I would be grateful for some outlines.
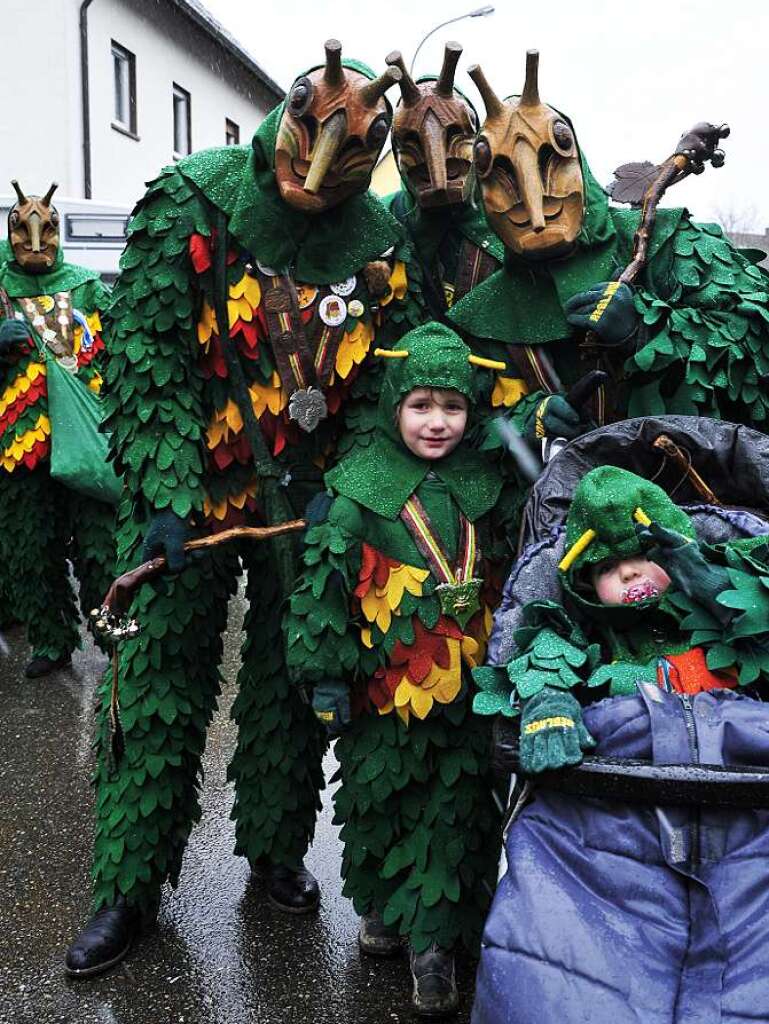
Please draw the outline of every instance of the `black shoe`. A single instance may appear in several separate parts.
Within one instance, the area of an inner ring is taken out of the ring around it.
[[[440,1017],[452,1014],[458,1009],[458,994],[455,978],[453,953],[434,944],[422,953],[418,954],[410,949],[410,966],[413,984],[412,1005],[420,1017]]]
[[[358,938],[360,950],[365,954],[380,957],[391,957],[397,955],[401,948],[401,942],[397,927],[385,925],[381,915],[374,910],[361,917]]]
[[[28,664],[25,671],[25,676],[31,679],[45,676],[58,669],[71,666],[71,654],[65,653],[55,660],[44,656],[34,657]]]
[[[95,913],[68,949],[65,958],[65,968],[68,975],[79,978],[85,978],[104,972],[118,963],[126,956],[134,939],[142,929],[142,914],[138,908],[126,904],[124,897],[120,896],[114,905],[103,907]]]
[[[268,900],[277,908],[287,913],[298,914],[310,913],[318,908],[320,901],[320,893],[317,880],[303,865],[298,871],[282,865],[273,864],[266,860],[260,860],[257,865],[251,865],[254,872],[266,882]]]

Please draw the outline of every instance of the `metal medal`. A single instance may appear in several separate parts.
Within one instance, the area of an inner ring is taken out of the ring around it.
[[[357,284],[357,278],[354,274],[343,281],[330,285],[331,291],[335,294],[342,297],[347,297],[354,291]]]
[[[258,268],[264,275],[272,277],[279,276],[279,271],[272,267],[257,260],[256,265]]]
[[[435,592],[438,596],[443,614],[454,619],[463,630],[467,623],[480,609],[480,593],[483,580],[472,578],[456,583],[443,583],[438,585]]]
[[[347,306],[344,299],[335,294],[325,296],[322,300],[319,305],[318,311],[321,321],[328,326],[335,327],[343,323],[347,317]]]
[[[289,418],[295,421],[301,429],[308,433],[314,431],[321,420],[327,418],[328,410],[325,396],[320,389],[311,386],[307,388],[295,391],[291,396],[288,407]]]
[[[77,358],[72,354],[56,357],[56,360],[59,365],[68,372],[72,374],[77,373]]]
[[[312,305],[318,294],[318,290],[316,287],[309,285],[297,284],[296,289],[299,308],[303,310]]]

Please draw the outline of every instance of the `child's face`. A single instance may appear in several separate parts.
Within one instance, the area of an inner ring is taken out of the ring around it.
[[[606,605],[630,604],[657,596],[667,590],[671,579],[660,566],[639,555],[634,557],[622,559],[608,559],[593,566],[591,570],[591,579],[600,603]]]
[[[445,457],[458,445],[464,433],[468,414],[468,402],[465,396],[454,390],[431,388],[418,388],[409,392],[398,405],[397,424],[402,440],[408,449],[422,459],[435,460]]]

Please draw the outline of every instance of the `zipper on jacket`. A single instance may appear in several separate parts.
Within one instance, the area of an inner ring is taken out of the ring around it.
[[[692,703],[688,694],[677,693],[681,703],[686,727],[692,763],[699,764],[699,751]],[[693,865],[699,863],[700,851],[700,816],[701,812],[699,807],[693,807],[691,811],[691,861]]]

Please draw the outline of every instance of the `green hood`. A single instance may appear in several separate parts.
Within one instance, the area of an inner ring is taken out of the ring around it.
[[[696,539],[696,533],[689,517],[660,487],[632,473],[614,466],[601,466],[591,471],[581,480],[574,493],[567,520],[564,553],[565,558],[590,530],[596,535],[565,571],[564,588],[582,612],[608,626],[623,631],[638,625],[641,617],[650,610],[669,615],[673,612],[666,593],[631,605],[609,606],[600,603],[591,588],[586,588],[583,573],[586,568],[609,558],[628,558],[640,555],[641,549],[635,530],[637,509],[650,519],[691,539]]]
[[[379,257],[399,241],[401,233],[398,223],[371,191],[354,196],[338,206],[319,214],[308,214],[292,207],[281,198],[274,175],[274,153],[278,129],[285,105],[284,101],[273,110],[257,129],[250,146],[232,146],[202,151],[180,162],[177,169],[202,192],[208,200],[229,217],[229,230],[258,261],[280,270],[293,266],[298,280],[316,284],[336,283],[356,273],[368,262]],[[361,73],[373,80],[376,76],[368,66],[354,60],[342,60],[343,66]]]
[[[575,253],[566,258],[542,263],[528,262],[507,253],[504,268],[492,275],[452,308],[448,317],[464,330],[480,338],[486,338],[510,344],[530,344],[545,343],[571,337],[572,332],[562,308],[568,299],[600,282],[612,279],[624,265],[629,255],[633,233],[640,217],[639,211],[609,207],[608,197],[593,175],[587,160],[577,140],[584,183],[585,211]],[[650,261],[674,231],[684,213],[681,209],[659,210],[649,253]],[[569,118],[562,114],[565,120],[573,127]]]
[[[492,465],[463,441],[446,458],[436,461],[419,459],[403,444],[395,422],[396,409],[404,395],[418,387],[432,387],[457,390],[474,404],[476,396],[475,370],[468,360],[471,352],[455,332],[440,323],[428,323],[408,332],[399,343],[399,350],[409,352],[406,358],[388,358],[380,395],[374,438],[366,448],[356,450],[326,475],[326,483],[340,494],[389,519],[397,518],[405,502],[430,472],[443,481],[468,519],[474,521],[496,504],[502,481]]]
[[[96,280],[100,277],[97,271],[64,262],[63,248],[59,247],[54,267],[45,274],[31,274],[24,271],[14,259],[13,252],[9,242],[5,240],[0,243],[0,285],[12,299],[54,294],[60,291],[70,291],[87,281]]]

